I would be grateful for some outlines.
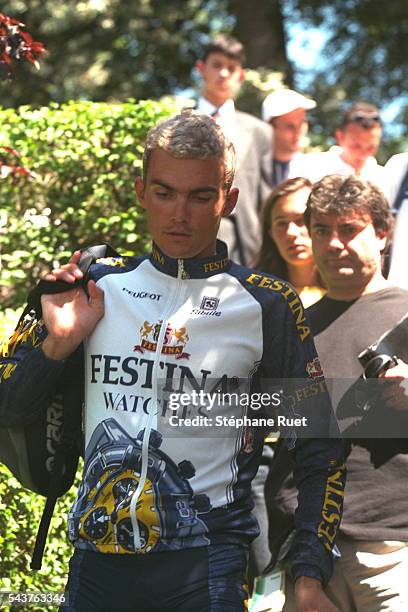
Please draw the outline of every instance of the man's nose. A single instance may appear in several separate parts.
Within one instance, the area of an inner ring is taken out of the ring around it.
[[[219,73],[222,78],[227,78],[229,76],[229,72],[228,68],[224,67],[222,67]]]
[[[330,237],[329,244],[329,248],[335,249],[337,250],[341,250],[344,248],[344,244],[337,232],[333,232]]]
[[[188,201],[187,197],[180,196],[176,198],[174,203],[172,216],[175,221],[180,223],[186,221],[188,217]]]

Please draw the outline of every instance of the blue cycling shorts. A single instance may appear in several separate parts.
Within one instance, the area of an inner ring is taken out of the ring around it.
[[[239,612],[247,610],[247,600],[248,592],[246,575],[247,561],[247,550],[242,546],[232,544],[222,545],[213,545],[176,551],[151,553],[143,555],[115,555],[76,549],[71,559],[66,594],[67,605],[61,608],[61,612],[162,612],[166,611],[183,612]]]

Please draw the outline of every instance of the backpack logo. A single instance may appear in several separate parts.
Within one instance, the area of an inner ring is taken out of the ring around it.
[[[63,417],[63,402],[62,395],[56,395],[52,403],[47,409],[46,418],[47,425],[46,436],[46,447],[49,454],[46,460],[46,468],[48,472],[52,472],[56,450],[55,445],[60,443]]]

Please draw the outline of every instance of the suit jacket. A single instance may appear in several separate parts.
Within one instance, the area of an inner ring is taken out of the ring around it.
[[[244,265],[251,265],[260,249],[262,233],[260,213],[263,202],[271,190],[269,186],[271,182],[272,160],[272,130],[268,124],[247,113],[236,111],[237,125],[237,132],[234,142],[237,155],[237,165],[233,187],[238,187],[240,192],[237,206],[230,217],[222,219],[219,236],[223,240],[228,244],[232,259]]]
[[[260,249],[262,234],[260,214],[263,202],[271,190],[272,178],[272,156],[273,146],[271,125],[247,113],[237,111],[232,103],[228,113],[234,113],[236,117],[229,115],[228,125],[223,126],[222,119],[218,120],[219,124],[224,127],[226,136],[233,142],[237,155],[237,163],[234,182],[233,186],[239,188],[240,193],[236,208],[230,217],[222,219],[218,237],[227,243],[231,259],[243,265],[252,265]],[[216,108],[202,97],[196,104],[196,108],[200,108],[204,112],[209,113]]]

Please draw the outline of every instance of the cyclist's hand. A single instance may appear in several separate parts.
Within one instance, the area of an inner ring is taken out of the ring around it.
[[[68,263],[54,269],[44,277],[44,280],[51,282],[57,281],[64,281],[68,283],[72,284],[79,280],[84,276],[78,265],[81,255],[81,251],[75,251],[71,257]]]
[[[90,280],[87,286],[89,298],[82,287],[77,287],[62,293],[43,295],[41,299],[43,318],[48,334],[42,345],[42,349],[46,356],[52,359],[63,359],[69,356],[93,330],[98,322],[104,315],[104,297],[103,290],[97,287],[94,281]]]
[[[295,596],[297,612],[340,612],[336,606],[330,601],[324,592],[320,581],[309,577],[303,576],[298,579],[295,584]]]

